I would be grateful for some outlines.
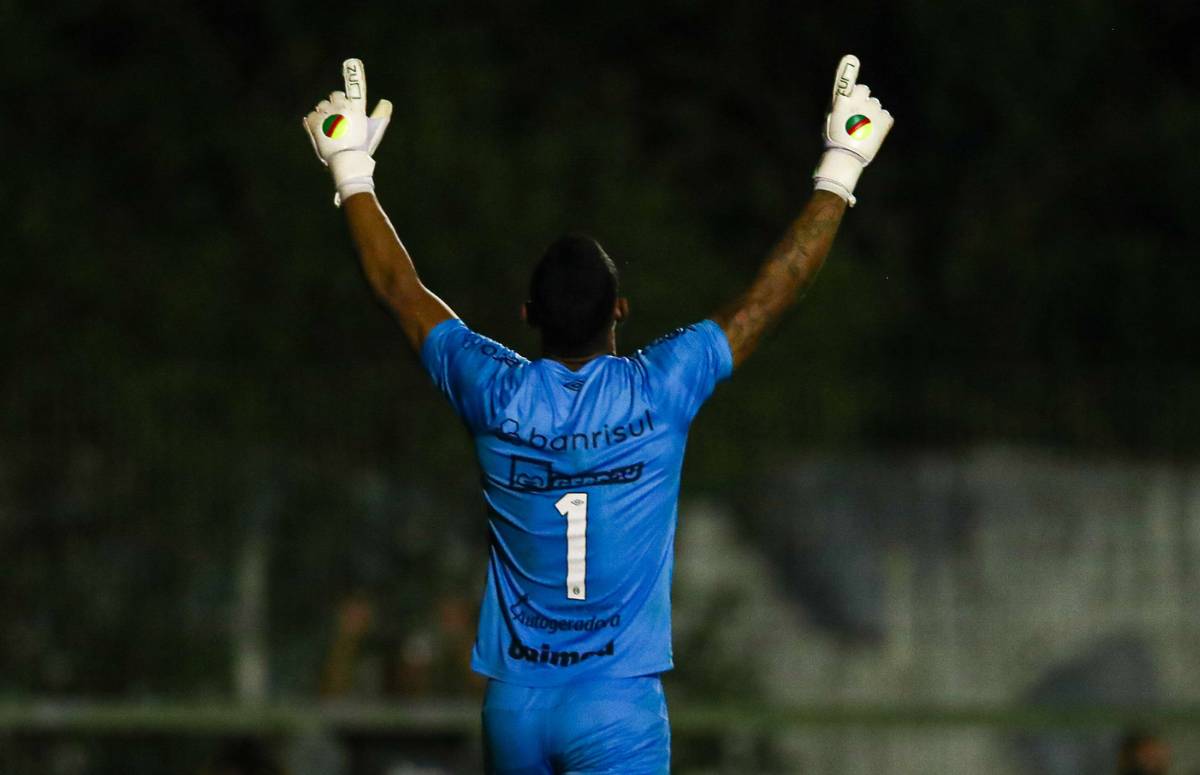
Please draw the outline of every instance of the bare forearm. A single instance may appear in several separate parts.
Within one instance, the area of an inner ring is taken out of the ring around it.
[[[761,338],[814,280],[825,260],[846,208],[846,201],[830,192],[817,190],[799,216],[768,255],[753,282],[746,292],[722,309],[713,317],[727,334],[736,367],[756,348]]]
[[[431,329],[439,323],[454,316],[453,311],[421,283],[412,260],[373,194],[365,193],[349,197],[343,204],[352,239],[358,251],[364,272],[374,291],[393,311],[413,348],[419,352],[425,337]]]
[[[360,256],[364,272],[376,293],[385,300],[402,294],[419,282],[415,267],[410,257],[374,196],[367,194],[351,196],[343,205],[352,239]]]

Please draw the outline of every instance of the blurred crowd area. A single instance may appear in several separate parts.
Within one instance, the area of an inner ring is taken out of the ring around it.
[[[674,597],[676,670],[667,676],[668,696],[677,718],[678,771],[875,773],[977,772],[1007,775],[1107,772],[1122,738],[1136,725],[1174,758],[1176,772],[1200,772],[1199,717],[1183,714],[1200,694],[1200,617],[1193,603],[1200,588],[1200,480],[1193,465],[1067,456],[1036,448],[984,445],[948,453],[835,455],[811,452],[779,459],[731,499],[690,499],[681,510]],[[72,543],[63,531],[27,535],[11,567],[31,588],[54,589],[39,612],[11,616],[3,653],[26,698],[221,699],[235,706],[410,708],[437,720],[456,699],[457,722],[358,724],[351,719],[256,739],[250,746],[295,775],[473,771],[479,756],[473,711],[484,684],[467,669],[483,572],[482,516],[467,496],[459,518],[383,475],[363,475],[339,487],[275,469],[275,496],[256,499],[217,551],[203,552],[199,534],[188,543],[194,558],[176,549],[171,573],[155,575],[146,551],[121,553],[130,536],[94,530]],[[10,737],[19,750],[63,757],[62,775],[102,772],[106,755],[133,773],[129,750],[76,733]],[[918,716],[941,707],[947,715],[936,721],[835,721],[842,708],[889,708]],[[741,715],[753,709],[817,709],[798,725]],[[203,761],[226,745],[197,728],[184,752]],[[1008,719],[968,720],[979,709],[1011,709]],[[102,682],[142,681],[138,691]],[[87,504],[96,494],[78,490],[75,501]],[[715,712],[717,722],[697,723],[696,715]],[[151,580],[161,597],[139,593]]]
[[[273,2],[2,3],[9,99],[30,121],[0,187],[8,250],[0,266],[0,506],[1,698],[19,707],[39,699],[257,704],[474,702],[482,685],[466,668],[487,545],[471,445],[368,290],[298,118],[338,83],[344,56],[365,60],[371,99],[391,98],[397,111],[377,158],[377,191],[425,279],[474,328],[535,356],[533,339],[516,315],[534,258],[564,230],[592,232],[616,259],[634,312],[620,334],[624,351],[708,314],[739,289],[808,194],[834,62],[849,50],[897,120],[814,290],[699,416],[689,447],[676,593],[678,670],[668,680],[673,708],[806,703],[1194,706],[1200,694],[1195,601],[1200,570],[1196,467],[1200,443],[1196,165],[1187,151],[1200,114],[1199,15],[1195,2],[893,3],[853,16],[842,6],[522,2],[489,8],[431,2],[359,4],[338,10]],[[679,727],[679,771],[1108,773],[1127,730],[1125,722],[1081,731],[803,729],[760,735]],[[353,774],[473,770],[477,744],[468,732],[388,742],[316,733],[277,741],[0,733],[0,768],[18,773],[267,772],[306,760]],[[1200,768],[1190,725],[1147,729],[1184,774]]]

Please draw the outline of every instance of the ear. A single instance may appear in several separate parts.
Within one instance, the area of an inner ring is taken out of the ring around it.
[[[520,311],[520,317],[523,323],[531,327],[536,327],[532,307],[531,309],[532,303],[530,301],[526,301],[521,304]]]
[[[628,298],[622,296],[617,298],[614,308],[613,317],[615,323],[621,323],[627,320],[630,314],[630,306]]]

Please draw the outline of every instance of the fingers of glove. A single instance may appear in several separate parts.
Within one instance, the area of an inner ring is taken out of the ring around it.
[[[382,119],[369,119],[369,134],[367,146],[367,153],[373,155],[381,142],[390,122],[390,118]]]
[[[335,112],[349,112],[354,109],[353,105],[347,98],[344,92],[340,91],[336,91],[331,93],[328,100],[331,104]]]
[[[310,135],[315,139],[316,134],[319,130],[320,125],[326,113],[319,110],[314,110],[304,117],[303,122]]]
[[[345,95],[349,103],[357,112],[365,114],[367,93],[366,87],[365,70],[362,61],[356,58],[352,58],[343,61],[343,74],[345,89]]]
[[[850,96],[853,101],[860,102],[866,102],[870,97],[870,88],[864,84],[856,84]],[[878,103],[877,99],[875,102]]]
[[[877,98],[871,98],[869,102],[870,106],[879,118],[877,119],[889,127],[895,122],[889,111],[885,109]]]
[[[368,153],[373,155],[380,143],[390,122],[392,110],[392,104],[387,100],[381,100],[372,113],[368,120],[369,128]]]
[[[371,113],[370,118],[380,120],[389,119],[392,113],[393,107],[392,103],[386,99],[382,99],[377,104],[375,108]]]
[[[854,88],[860,67],[859,59],[851,53],[843,56],[838,65],[835,78],[832,101],[836,102],[839,97],[849,97]]]
[[[894,124],[894,118],[886,109],[882,109],[880,116],[880,122],[882,125],[882,132],[884,137]]]
[[[865,101],[865,104],[860,104],[860,109],[864,109],[872,115],[875,121],[879,123],[884,127],[885,131],[894,123],[894,119],[890,113],[882,105],[878,98],[871,97]]]
[[[327,114],[336,112],[330,100],[326,99],[318,103],[315,108],[315,113],[323,113]]]

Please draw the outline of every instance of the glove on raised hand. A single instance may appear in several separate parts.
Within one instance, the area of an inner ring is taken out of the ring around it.
[[[872,161],[894,123],[893,116],[881,106],[878,99],[870,97],[870,90],[865,84],[855,84],[861,64],[856,56],[848,54],[840,60],[836,74],[830,111],[827,115],[824,136],[826,149],[813,176],[815,189],[826,190],[841,196],[852,206],[856,203],[853,191],[863,169]]]
[[[354,194],[374,191],[373,173],[375,162],[372,157],[385,132],[391,117],[392,105],[387,99],[380,100],[369,117],[366,113],[366,83],[364,65],[359,59],[348,59],[342,64],[345,90],[332,92],[327,100],[323,100],[302,120],[317,156],[330,169],[337,191],[334,200],[335,206]]]

